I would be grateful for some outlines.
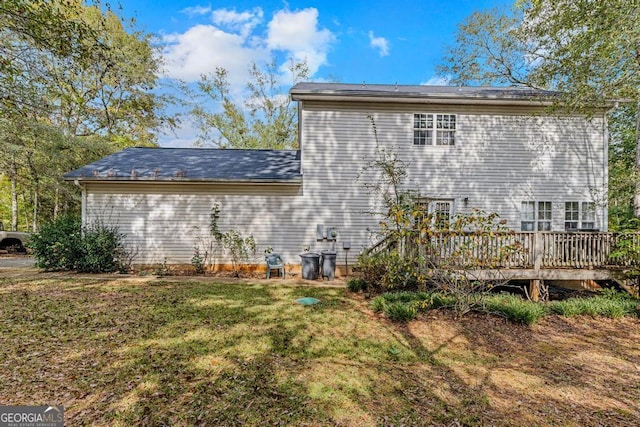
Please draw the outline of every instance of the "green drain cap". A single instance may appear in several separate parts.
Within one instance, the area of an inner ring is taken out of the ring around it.
[[[309,306],[307,305],[312,305],[316,304],[320,302],[320,300],[312,297],[304,297],[296,300],[296,302],[302,305]]]

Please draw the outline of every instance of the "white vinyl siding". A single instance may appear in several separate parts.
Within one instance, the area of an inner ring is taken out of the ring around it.
[[[221,206],[221,230],[234,228],[246,235],[253,234],[258,245],[257,263],[263,263],[262,252],[267,246],[282,254],[286,263],[300,264],[299,255],[305,246],[316,252],[332,247],[330,242],[316,240],[316,225],[337,228],[338,264],[344,263],[343,241],[351,242],[349,265],[353,265],[361,250],[378,241],[379,218],[372,213],[381,211],[381,203],[364,184],[376,181],[376,172],[362,170],[376,151],[376,138],[369,115],[375,120],[378,146],[397,151],[400,159],[408,165],[406,186],[432,200],[450,201],[456,212],[468,213],[475,208],[498,213],[513,230],[520,230],[522,200],[551,202],[551,230],[564,230],[564,202],[577,197],[582,201],[591,201],[594,194],[606,201],[606,150],[602,117],[589,121],[579,117],[556,118],[533,114],[543,111],[519,106],[396,104],[305,101],[300,106],[300,124],[303,180],[299,185],[278,185],[117,183],[87,184],[87,219],[104,218],[117,225],[138,250],[137,263],[189,263],[198,235],[207,234],[210,210],[214,202]],[[437,115],[444,111],[455,113],[455,145],[422,147],[413,145],[414,113]],[[597,203],[596,218],[604,218],[604,207]]]

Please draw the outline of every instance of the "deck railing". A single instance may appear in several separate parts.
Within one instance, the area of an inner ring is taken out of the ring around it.
[[[618,253],[621,246],[640,248],[640,233],[576,232],[510,232],[506,233],[494,233],[490,235],[470,233],[435,233],[427,236],[409,235],[398,241],[387,241],[372,249],[379,251],[394,248],[406,254],[420,254],[427,260],[437,264],[439,260],[447,259],[449,263],[459,257],[461,264],[467,265],[470,259],[474,260],[479,268],[521,268],[530,269],[563,268],[585,269],[638,267],[640,256]]]

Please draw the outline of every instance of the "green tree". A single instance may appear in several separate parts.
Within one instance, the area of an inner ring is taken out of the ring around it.
[[[610,100],[640,102],[640,0],[519,0],[510,11],[479,12],[472,15],[459,27],[456,45],[450,47],[438,72],[452,78],[453,84],[510,84],[558,91],[556,110],[563,112],[592,114],[599,109],[611,107]],[[616,116],[618,130],[611,133],[614,137],[633,133],[635,151],[634,176],[638,175],[640,164],[640,139],[638,107]],[[635,188],[635,215],[640,215],[640,188]],[[613,183],[612,189],[623,188],[623,184]],[[614,172],[612,178],[623,176]],[[631,155],[627,150],[620,153]],[[635,116],[629,115],[634,110]],[[628,130],[622,131],[621,126]]]
[[[8,0],[0,3],[0,131],[0,149],[4,154],[0,160],[0,172],[5,178],[0,185],[11,192],[11,226],[16,230],[19,218],[28,218],[32,228],[37,229],[40,211],[44,208],[47,217],[56,215],[63,208],[75,205],[76,190],[61,181],[61,174],[124,146],[154,144],[157,132],[162,126],[175,124],[174,119],[163,114],[165,99],[153,93],[160,67],[159,57],[149,36],[133,29],[133,22],[126,23],[106,6],[97,1],[86,3],[80,0],[55,0],[44,2]],[[23,209],[17,207],[20,198]]]
[[[237,101],[231,91],[227,70],[219,67],[211,74],[203,75],[197,85],[198,89],[196,97],[200,102],[190,111],[199,129],[199,140],[203,143],[212,143],[222,148],[264,149],[288,149],[297,147],[297,112],[292,103],[289,95],[283,92],[283,86],[277,63],[273,60],[262,68],[253,62],[250,68],[250,80],[247,84],[247,96],[243,101]],[[291,62],[288,68],[293,83],[309,78],[309,71],[306,62],[297,63]],[[205,105],[213,103],[216,112],[210,112]]]

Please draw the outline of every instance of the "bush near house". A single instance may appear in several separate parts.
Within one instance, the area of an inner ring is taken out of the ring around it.
[[[37,267],[50,271],[66,271],[73,270],[85,273],[98,273],[119,271],[123,269],[127,257],[123,241],[124,235],[120,233],[116,227],[110,227],[100,223],[93,224],[88,227],[82,228],[80,218],[68,215],[64,215],[42,226],[41,231],[33,235],[29,245],[33,250]]]

